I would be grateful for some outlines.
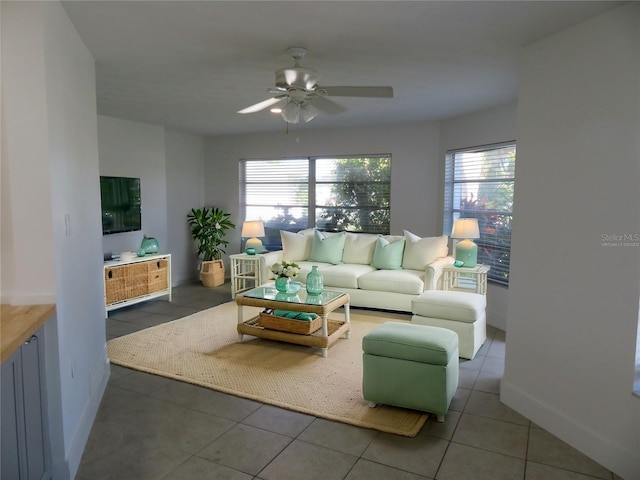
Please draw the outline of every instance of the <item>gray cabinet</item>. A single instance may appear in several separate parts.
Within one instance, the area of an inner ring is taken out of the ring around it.
[[[51,480],[49,453],[45,423],[45,404],[42,392],[43,349],[41,328],[10,357],[1,364],[1,414],[0,421],[2,425],[1,434],[1,480]]]

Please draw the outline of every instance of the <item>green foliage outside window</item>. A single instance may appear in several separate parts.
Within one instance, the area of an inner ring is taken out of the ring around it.
[[[323,203],[319,194],[317,202],[316,225],[323,230],[368,232],[373,233],[389,233],[390,225],[390,187],[391,159],[387,157],[377,157],[371,157],[336,159],[318,159],[316,164],[320,167],[316,171],[321,172],[328,169],[321,168],[321,164],[331,162],[334,166],[333,170],[324,175],[319,174],[317,179],[318,190],[322,191],[322,186],[330,186],[330,194]]]
[[[266,235],[262,243],[269,251],[280,248],[280,230],[297,231],[314,226],[321,230],[332,231],[353,231],[388,234],[390,226],[390,188],[391,158],[388,154],[350,157],[317,157],[284,159],[240,160],[240,183],[241,201],[244,211],[244,218],[254,220],[260,219],[264,221]]]
[[[480,238],[473,240],[478,246],[478,262],[492,267],[487,277],[499,283],[508,284],[509,274],[513,202],[515,179],[515,170],[516,148],[513,144],[451,152],[447,156],[447,162],[445,184],[445,234],[449,234],[456,218],[478,218]]]

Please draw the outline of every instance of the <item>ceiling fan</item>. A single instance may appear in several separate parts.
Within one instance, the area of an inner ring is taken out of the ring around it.
[[[389,86],[335,86],[321,87],[318,83],[318,74],[315,69],[301,66],[301,62],[307,52],[306,48],[298,47],[290,47],[287,51],[295,61],[293,66],[279,69],[275,72],[276,78],[275,87],[267,90],[274,96],[238,111],[239,114],[255,113],[270,107],[280,107],[280,113],[287,123],[298,123],[301,116],[305,122],[309,122],[321,112],[331,115],[343,113],[346,109],[327,97],[352,97],[393,98],[393,88]]]

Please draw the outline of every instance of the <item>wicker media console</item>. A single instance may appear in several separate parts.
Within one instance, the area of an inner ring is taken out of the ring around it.
[[[109,311],[156,298],[168,295],[168,301],[171,302],[171,254],[159,254],[133,258],[132,260],[104,262],[104,283],[105,317],[107,317]]]

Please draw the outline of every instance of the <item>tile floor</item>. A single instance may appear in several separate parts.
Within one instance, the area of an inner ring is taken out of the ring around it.
[[[474,360],[462,362],[459,387],[445,422],[440,425],[431,418],[417,437],[407,438],[346,425],[281,409],[187,384],[112,365],[111,376],[78,471],[77,480],[128,479],[179,480],[420,480],[424,479],[461,480],[506,479],[555,480],[617,479],[615,475],[532,423],[500,402],[498,392],[504,365],[505,333],[490,327],[487,341]],[[172,303],[159,300],[111,312],[106,327],[108,339],[179,318],[230,300],[229,283],[212,290],[192,283],[175,288]]]

